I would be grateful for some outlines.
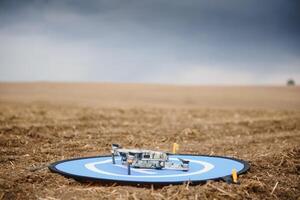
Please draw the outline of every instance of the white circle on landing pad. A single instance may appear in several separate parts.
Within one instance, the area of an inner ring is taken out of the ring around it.
[[[137,184],[141,183],[158,184],[177,184],[189,181],[196,183],[203,182],[207,180],[218,179],[231,175],[232,169],[236,169],[239,174],[248,170],[249,166],[246,162],[232,158],[214,156],[196,155],[169,155],[169,159],[173,162],[181,163],[178,158],[191,161],[190,162],[188,171],[165,169],[145,169],[131,168],[131,175],[128,175],[127,166],[122,165],[119,157],[116,157],[116,164],[112,164],[112,160],[111,156],[103,156],[83,158],[78,158],[69,160],[65,160],[54,163],[49,166],[50,170],[71,178],[82,181],[100,181],[124,183],[132,183]]]
[[[193,175],[200,174],[207,172],[214,168],[214,165],[211,164],[207,162],[196,160],[189,160],[191,164],[192,163],[196,163],[203,166],[203,168],[197,171],[189,173],[190,172],[185,172],[180,174],[162,175],[133,175],[114,173],[102,170],[96,167],[96,165],[99,165],[107,163],[112,163],[112,161],[111,159],[107,159],[107,160],[96,162],[89,163],[85,164],[85,167],[90,170],[97,173],[104,174],[112,176],[116,176],[129,177],[127,176],[138,178],[151,178],[156,177],[154,178],[170,177],[189,176]],[[143,169],[137,169],[133,168],[130,170],[135,171],[136,171],[140,173],[145,173]],[[178,160],[175,158],[170,158],[170,160]],[[148,170],[157,171],[156,169],[155,169],[150,169]],[[121,165],[115,165],[118,167]],[[127,173],[126,169],[125,172]]]

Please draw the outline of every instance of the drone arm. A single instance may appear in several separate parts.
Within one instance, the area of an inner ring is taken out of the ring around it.
[[[119,154],[118,149],[122,148],[121,147],[120,145],[116,144],[112,144],[112,152],[114,155],[118,155]]]

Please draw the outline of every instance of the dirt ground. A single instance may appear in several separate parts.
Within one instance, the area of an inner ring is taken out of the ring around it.
[[[1,83],[0,91],[0,199],[163,199],[300,199],[300,87],[201,87],[121,84],[61,84],[48,83],[14,84]],[[170,151],[174,141],[180,145],[179,153],[194,153],[236,157],[248,161],[251,167],[249,172],[239,177],[240,185],[229,184],[222,182],[210,182],[201,185],[191,186],[186,184],[174,186],[156,187],[145,187],[114,185],[106,185],[99,183],[81,183],[50,172],[47,167],[49,163],[63,159],[84,156],[94,156],[109,153],[111,143],[118,143],[128,147],[140,147]]]

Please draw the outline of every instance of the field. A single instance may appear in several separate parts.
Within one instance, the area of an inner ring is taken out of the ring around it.
[[[300,87],[295,87],[224,86],[188,86],[92,83],[0,83],[0,199],[163,199],[300,199]],[[180,145],[179,153],[194,153],[227,156],[231,156],[248,161],[251,167],[249,172],[239,177],[241,185],[230,185],[223,182],[210,182],[197,186],[184,185],[157,187],[145,187],[114,185],[107,185],[99,183],[81,183],[50,172],[47,167],[49,163],[68,158],[108,154],[111,143],[118,143],[128,147],[140,147],[170,151],[174,141]]]

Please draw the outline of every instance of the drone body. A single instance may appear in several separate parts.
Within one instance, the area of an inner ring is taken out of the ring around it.
[[[119,156],[121,157],[121,161],[123,165],[132,165],[130,166],[135,168],[162,169],[169,169],[187,171],[189,170],[189,161],[181,159],[177,159],[181,162],[179,163],[170,161],[167,153],[159,151],[146,150],[140,149],[125,149],[120,147],[122,146],[113,143],[112,148],[112,156],[113,164],[115,164],[115,156]]]

